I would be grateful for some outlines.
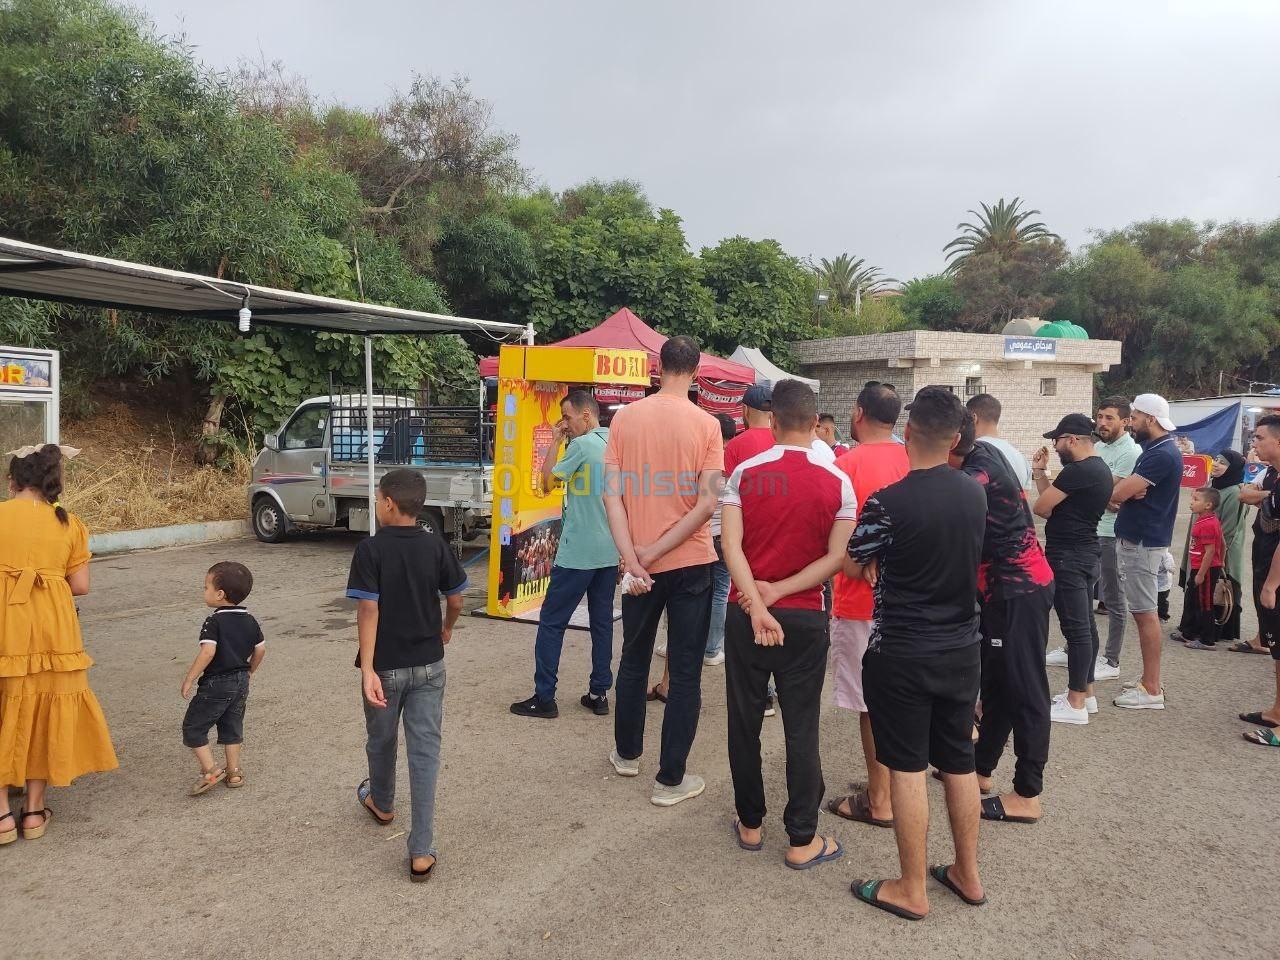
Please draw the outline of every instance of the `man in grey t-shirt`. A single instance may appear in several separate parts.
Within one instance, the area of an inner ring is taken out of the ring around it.
[[[975,436],[978,441],[989,444],[1001,453],[1024,489],[1030,486],[1032,478],[1030,465],[1025,456],[1006,440],[998,436],[998,425],[1002,410],[1001,404],[993,395],[984,393],[973,396],[967,402],[966,407],[975,420]]]

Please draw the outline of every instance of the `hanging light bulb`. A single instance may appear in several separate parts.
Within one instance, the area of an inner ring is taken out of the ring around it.
[[[242,304],[238,314],[238,329],[241,334],[245,334],[250,333],[252,313],[248,305],[248,298],[246,297]]]

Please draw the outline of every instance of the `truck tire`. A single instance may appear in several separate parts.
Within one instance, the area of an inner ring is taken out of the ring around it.
[[[261,496],[254,503],[252,514],[252,523],[253,531],[258,540],[265,543],[280,543],[284,538],[289,526],[288,518],[276,502],[269,496]]]
[[[419,515],[418,524],[420,528],[428,532],[437,534],[443,538],[446,538],[446,534],[443,519],[443,514],[438,509],[432,508],[427,508]]]

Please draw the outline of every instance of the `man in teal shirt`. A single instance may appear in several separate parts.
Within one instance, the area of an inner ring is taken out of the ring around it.
[[[1097,531],[1101,547],[1100,591],[1108,618],[1108,632],[1105,650],[1095,667],[1095,679],[1111,679],[1119,676],[1119,661],[1127,618],[1127,606],[1118,568],[1115,531],[1116,513],[1110,506],[1100,520]],[[1141,448],[1128,431],[1131,415],[1130,401],[1123,397],[1110,397],[1100,403],[1096,420],[1096,432],[1104,442],[1097,444],[1095,450],[1111,470],[1114,482],[1129,476],[1133,473]]]
[[[561,533],[547,594],[539,615],[539,626],[535,644],[535,691],[532,697],[511,705],[511,712],[519,716],[549,718],[559,716],[555,696],[564,633],[584,594],[587,598],[592,650],[592,669],[588,691],[579,702],[598,716],[609,714],[607,695],[613,681],[611,669],[614,599],[619,557],[612,538],[603,503],[603,456],[609,432],[599,424],[599,404],[587,390],[574,390],[561,401],[562,418],[555,426],[551,443],[544,452],[541,476],[542,489],[549,490],[558,482],[565,486]],[[569,440],[563,456],[556,460],[561,442]]]

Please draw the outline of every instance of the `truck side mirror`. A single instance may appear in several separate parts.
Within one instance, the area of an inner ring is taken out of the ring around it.
[[[263,448],[274,451],[278,450],[278,434],[270,433],[264,435],[263,442]]]

